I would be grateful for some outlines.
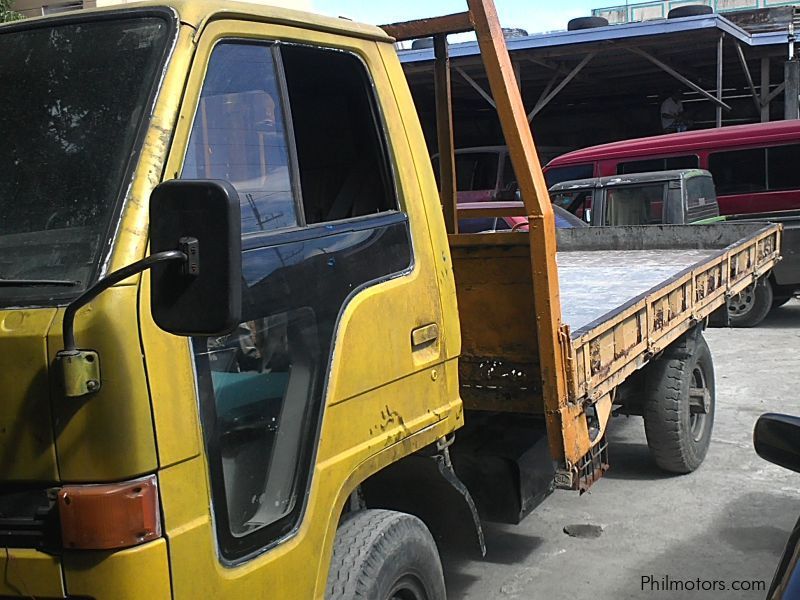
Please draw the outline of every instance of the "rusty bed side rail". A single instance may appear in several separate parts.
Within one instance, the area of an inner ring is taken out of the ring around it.
[[[769,272],[779,260],[781,229],[779,225],[773,225],[746,242],[725,249],[721,254],[677,278],[668,285],[640,299],[615,316],[603,322],[572,341],[574,352],[574,386],[571,390],[570,397],[583,402],[593,403],[609,394],[632,373],[686,332],[725,304],[729,298]]]
[[[771,225],[752,238],[724,249],[720,255],[683,274],[666,286],[644,296],[613,317],[606,319],[570,343],[570,347],[565,350],[570,370],[570,399],[560,410],[560,420],[578,419],[595,407],[593,414],[608,416],[617,386],[678,338],[726,303],[729,298],[769,272],[780,259],[781,225]],[[556,485],[561,488],[585,491],[609,468],[605,432],[607,422],[600,420],[598,431],[589,447],[580,448],[581,438],[564,439],[573,444],[572,449],[583,454],[577,461],[569,461],[557,472]]]

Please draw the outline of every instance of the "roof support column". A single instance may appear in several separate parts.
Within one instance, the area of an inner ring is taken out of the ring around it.
[[[721,34],[718,39],[717,52],[716,79],[716,97],[717,101],[716,114],[716,127],[722,127],[722,107],[723,103],[722,99],[723,91],[723,50],[724,34]]]
[[[784,96],[785,100],[784,107],[784,119],[796,119],[800,118],[800,62],[796,57],[786,61],[784,69],[785,75],[785,85]]]
[[[762,57],[760,64],[760,101],[761,109],[760,114],[761,122],[768,122],[770,119],[770,99],[768,98],[770,85],[770,57]]]

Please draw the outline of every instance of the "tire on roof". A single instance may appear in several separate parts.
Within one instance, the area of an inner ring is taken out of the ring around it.
[[[599,27],[608,26],[609,24],[608,20],[604,17],[592,16],[586,17],[579,17],[571,19],[568,23],[567,27],[568,31],[589,29]]]
[[[668,19],[702,15],[713,14],[713,7],[706,5],[686,5],[670,9],[667,16]]]

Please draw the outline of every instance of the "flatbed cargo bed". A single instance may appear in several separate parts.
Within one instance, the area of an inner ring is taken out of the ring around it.
[[[572,419],[579,432],[572,438],[565,437],[562,452],[569,464],[584,456],[602,438],[616,387],[666,347],[726,303],[728,297],[739,292],[772,268],[779,258],[781,227],[765,223],[678,225],[563,229],[557,230],[562,349],[567,386],[558,401],[544,397],[538,347],[536,312],[528,234],[524,232],[450,235],[462,331],[462,352],[459,371],[462,397],[467,409],[544,415],[569,430],[564,421]],[[585,407],[602,403],[595,435],[582,435],[587,431]],[[579,442],[591,438],[591,445]]]
[[[650,250],[621,250],[573,251],[559,252],[557,256],[563,320],[570,327],[572,339],[578,338],[595,324],[601,324],[605,317],[613,314],[615,310],[632,302],[641,295],[654,290],[689,269],[715,256],[717,250],[692,250],[654,249]]]
[[[641,298],[654,293],[678,278],[685,277],[713,260],[731,253],[738,256],[754,235],[759,239],[771,239],[769,225],[765,223],[753,223],[743,227],[735,225],[722,230],[715,224],[695,227],[699,229],[688,230],[683,226],[669,226],[596,227],[589,229],[560,230],[558,234],[559,250],[557,257],[564,323],[570,327],[572,339],[577,339]],[[760,276],[776,262],[765,258],[752,263],[755,268],[749,278],[744,266],[739,268],[740,276],[729,281],[735,288],[726,290],[730,294],[739,292],[741,280],[752,282],[752,275]]]

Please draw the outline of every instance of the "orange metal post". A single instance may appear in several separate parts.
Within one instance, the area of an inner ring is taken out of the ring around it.
[[[569,437],[569,422],[562,422],[561,410],[566,404],[568,391],[562,344],[565,333],[561,326],[561,312],[557,266],[554,215],[523,104],[495,7],[491,0],[467,0],[491,89],[522,197],[529,217],[530,243],[533,274],[533,288],[544,399],[551,449],[557,458],[565,452],[565,438]]]

